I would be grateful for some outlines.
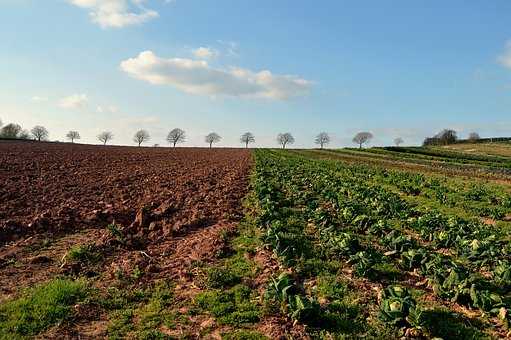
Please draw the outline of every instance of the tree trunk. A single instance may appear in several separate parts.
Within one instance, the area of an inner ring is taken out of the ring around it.
[[[209,147],[212,148],[212,142],[210,142]]]
[[[359,149],[362,149],[362,142],[360,142],[359,145]]]
[[[176,143],[178,142],[174,141],[173,144],[174,149],[176,147]]]

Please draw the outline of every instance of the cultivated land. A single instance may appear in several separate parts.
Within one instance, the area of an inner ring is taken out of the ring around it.
[[[49,143],[1,142],[0,147],[0,299],[0,338],[14,336],[136,338],[140,339],[209,338],[239,339],[310,338],[324,339],[365,338],[389,339],[405,337],[412,338],[479,339],[508,337],[508,309],[511,305],[511,157],[484,144],[446,148],[385,148],[329,150],[260,150],[103,147]]]

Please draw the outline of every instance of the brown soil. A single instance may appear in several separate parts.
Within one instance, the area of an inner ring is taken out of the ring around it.
[[[54,143],[16,142],[1,141],[0,146],[0,273],[0,302],[13,296],[24,288],[59,275],[93,275],[96,288],[103,289],[111,285],[119,271],[128,275],[137,267],[145,273],[138,284],[143,285],[162,279],[174,281],[181,300],[194,293],[193,280],[190,274],[195,261],[212,262],[226,246],[223,234],[235,228],[242,215],[241,199],[247,194],[249,172],[252,165],[251,152],[241,149],[153,148],[105,147]],[[68,337],[95,338],[106,336],[106,316],[99,311],[77,314],[73,324],[52,329],[42,337]],[[103,261],[92,269],[72,266],[65,257],[71,246],[92,244],[102,251]],[[120,236],[115,236],[106,226],[116,224]],[[188,334],[197,338],[199,328]]]

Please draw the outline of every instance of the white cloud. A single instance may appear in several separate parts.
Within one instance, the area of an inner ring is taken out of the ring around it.
[[[245,97],[254,98],[287,99],[308,94],[312,83],[296,76],[288,75],[275,75],[266,70],[258,72],[254,72],[246,69],[232,67],[228,69],[213,68],[205,61],[176,58],[168,59],[160,58],[150,51],[146,51],[141,53],[136,57],[121,62],[120,67],[124,72],[137,79],[143,80],[152,84],[163,85],[171,85],[187,93],[199,95]]]
[[[62,108],[70,109],[74,108],[78,108],[82,107],[86,105],[88,101],[88,98],[86,94],[73,94],[60,100],[59,105]]]
[[[110,106],[97,106],[97,109],[96,109],[98,113],[116,113],[119,111],[118,107],[113,105],[108,105]]]
[[[497,60],[500,63],[507,68],[510,68],[511,70],[511,41],[508,41],[506,44],[505,50],[503,54],[499,56]]]
[[[159,16],[158,12],[144,7],[143,4],[146,0],[67,0],[72,4],[81,8],[88,9],[92,21],[103,28],[120,28],[131,25],[141,24]]]
[[[43,102],[48,101],[48,98],[43,96],[33,96],[31,99],[32,101],[37,102]]]
[[[205,47],[199,47],[193,51],[194,56],[200,59],[209,59],[217,56],[219,52],[211,48]]]

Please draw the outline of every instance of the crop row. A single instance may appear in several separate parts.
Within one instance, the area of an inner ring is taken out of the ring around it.
[[[374,175],[370,169],[329,161],[316,161],[283,153],[257,151],[256,191],[261,211],[258,221],[265,233],[264,241],[284,263],[298,273],[297,282],[312,280],[324,269],[334,274],[347,264],[354,275],[386,286],[380,305],[380,319],[392,325],[399,325],[417,332],[431,332],[423,324],[421,311],[407,289],[400,285],[395,285],[411,275],[417,278],[417,287],[426,292],[431,289],[438,299],[455,303],[481,311],[481,315],[500,316],[499,326],[506,322],[511,284],[511,249],[504,235],[475,220],[467,220],[410,205],[397,194],[367,179]],[[320,306],[314,293],[290,288],[298,292],[284,298],[295,312],[290,315],[303,322],[315,325],[314,320],[330,320],[322,314],[331,315],[338,307],[335,301]],[[302,308],[296,313],[297,304]],[[317,327],[326,327],[316,322]]]

